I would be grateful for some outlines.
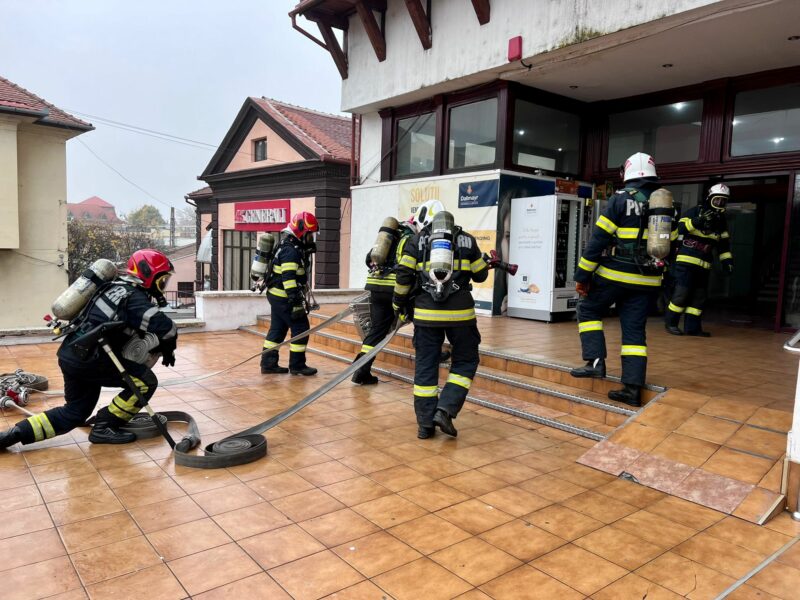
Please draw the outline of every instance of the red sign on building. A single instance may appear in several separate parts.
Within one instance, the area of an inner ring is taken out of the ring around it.
[[[241,231],[264,231],[268,232],[279,231],[286,227],[290,218],[290,200],[253,201],[234,204],[234,229]]]

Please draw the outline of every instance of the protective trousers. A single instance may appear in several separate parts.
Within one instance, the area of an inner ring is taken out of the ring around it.
[[[392,293],[376,292],[370,292],[370,329],[364,340],[359,353],[366,353],[373,349],[375,345],[384,339],[389,332],[394,321],[394,313],[392,307]],[[362,372],[369,374],[374,358],[361,368]]]
[[[270,327],[263,345],[264,350],[270,350],[283,341],[291,328],[292,338],[310,329],[310,325],[307,315],[303,315],[301,319],[291,320],[291,305],[284,299],[275,299],[270,294],[268,298],[271,308]],[[290,350],[289,369],[300,369],[306,366],[306,352],[308,336],[290,344]],[[278,350],[262,353],[261,362],[261,367],[274,367],[278,365]]]
[[[600,358],[605,359],[607,355],[602,319],[607,315],[610,307],[616,304],[622,332],[621,360],[622,366],[622,383],[643,386],[645,382],[647,359],[646,334],[646,323],[649,306],[654,291],[647,289],[637,289],[616,284],[596,275],[592,280],[589,294],[579,302],[577,309],[583,360],[590,361]]]
[[[664,317],[668,325],[677,327],[682,314],[685,314],[685,333],[690,335],[700,333],[702,329],[701,317],[707,298],[707,290],[710,274],[709,270],[699,266],[678,262],[675,266],[675,287]]]
[[[23,431],[22,444],[29,444],[58,436],[84,424],[91,415],[98,401],[102,387],[121,387],[126,388],[116,396],[108,406],[99,410],[96,419],[97,424],[114,428],[118,428],[126,424],[144,406],[127,386],[117,370],[107,358],[104,358],[90,366],[79,367],[59,359],[64,381],[65,404],[34,415],[16,424]],[[122,361],[132,380],[148,402],[157,389],[158,381],[154,373],[143,365],[123,360]]]
[[[437,409],[444,409],[453,419],[457,416],[463,406],[479,364],[479,346],[481,339],[476,322],[470,325],[457,327],[428,327],[416,326],[413,340],[415,351],[414,404],[418,425],[422,427],[432,427],[434,415]],[[452,346],[451,367],[446,383],[439,395],[437,391],[441,350],[445,336]]]

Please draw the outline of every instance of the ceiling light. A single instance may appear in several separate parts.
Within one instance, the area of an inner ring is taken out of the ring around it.
[[[525,134],[525,130],[523,129],[521,129],[517,131],[518,135],[523,135]]]
[[[792,35],[787,38],[788,41],[796,41],[800,40],[800,35]]]
[[[558,152],[562,152],[562,148],[558,148],[557,150]]]
[[[783,137],[777,137],[772,139],[773,143],[777,144],[785,140],[785,138]]]
[[[671,63],[666,63],[661,65],[664,68],[672,68],[674,65]]]
[[[737,119],[733,119],[732,121],[732,125],[735,126],[741,123],[741,121]]]
[[[686,106],[686,103],[684,102],[676,102],[678,103],[674,103],[673,106],[675,110],[680,111]]]

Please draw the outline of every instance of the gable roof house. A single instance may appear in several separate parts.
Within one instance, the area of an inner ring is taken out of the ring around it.
[[[76,219],[81,220],[103,222],[111,224],[118,224],[123,222],[116,214],[114,206],[101,198],[93,196],[78,203],[67,203],[67,216],[68,220]]]

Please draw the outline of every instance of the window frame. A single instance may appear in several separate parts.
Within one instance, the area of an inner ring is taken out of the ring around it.
[[[248,281],[250,264],[257,246],[258,232],[243,231],[232,229],[223,229],[222,233],[223,267],[223,291],[239,291],[249,289]],[[252,242],[251,246],[244,245],[245,238]],[[235,273],[238,277],[238,281],[234,281]]]
[[[253,145],[253,162],[262,162],[268,160],[268,154],[267,156],[268,146],[267,137],[263,137],[261,138],[255,139],[252,141]],[[258,148],[260,143],[263,142],[264,154],[263,158],[258,158]]]

